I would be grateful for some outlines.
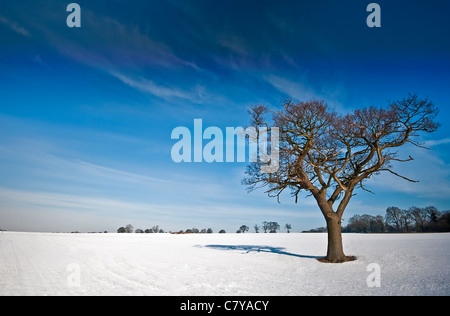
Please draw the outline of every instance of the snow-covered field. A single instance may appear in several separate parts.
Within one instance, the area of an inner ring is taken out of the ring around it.
[[[359,260],[340,264],[327,264],[318,262],[316,258],[326,254],[326,234],[201,234],[181,235],[159,234],[79,234],[0,232],[0,295],[450,295],[450,234],[344,234],[344,248],[347,255],[356,255]],[[371,287],[378,271],[379,266],[380,286]]]

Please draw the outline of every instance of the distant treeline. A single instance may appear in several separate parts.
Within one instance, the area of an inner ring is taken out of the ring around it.
[[[165,233],[165,231],[157,225],[151,228],[143,230],[138,228],[139,229],[134,230],[134,227],[130,224],[129,224],[124,227],[120,227],[117,231],[117,233]],[[191,228],[193,229],[186,229],[186,231],[180,230],[182,231],[176,232],[171,232],[169,233],[180,234],[203,233],[213,233],[213,230],[210,228],[206,229],[202,229],[200,230],[196,228]],[[226,231],[222,230],[218,232],[221,233],[226,233],[224,232]]]
[[[141,229],[135,229],[130,223],[122,228],[121,226],[117,231],[117,233],[165,233],[165,231],[157,225],[145,230]],[[272,222],[264,221],[261,226],[255,223],[254,227],[255,233],[259,233],[260,230],[262,230],[266,233],[275,233],[279,230],[281,226],[276,222]],[[198,234],[196,233],[205,234],[209,234],[214,232],[211,228],[204,228],[200,230],[196,228],[190,228],[185,230],[186,231],[181,230],[177,232],[169,232],[172,234]],[[242,225],[235,233],[244,233],[250,230],[247,225]],[[291,224],[285,224],[284,228],[287,230],[288,234],[292,228]],[[221,234],[223,234],[227,232],[223,229],[218,232]]]
[[[401,209],[397,207],[391,207],[387,208],[385,216],[379,215],[374,216],[366,214],[360,215],[355,215],[350,218],[347,225],[342,227],[342,232],[365,233],[381,233],[385,232],[396,233],[423,232],[450,232],[450,211],[439,211],[433,206],[422,208],[412,206],[408,209]],[[303,232],[325,232],[328,230],[324,227],[313,229]]]

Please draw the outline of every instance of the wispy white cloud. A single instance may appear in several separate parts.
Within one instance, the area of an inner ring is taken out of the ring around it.
[[[161,170],[149,164],[123,165],[119,161],[98,157],[90,153],[88,158],[80,148],[71,148],[74,143],[80,142],[85,137],[74,131],[81,138],[63,141],[40,135],[39,128],[33,127],[29,120],[26,127],[20,129],[21,121],[12,124],[23,133],[33,133],[33,138],[20,137],[13,131],[0,137],[0,172],[3,176],[0,180],[0,228],[13,229],[55,231],[87,230],[94,231],[116,229],[131,222],[135,227],[146,228],[157,224],[167,229],[177,230],[208,225],[216,230],[224,228],[229,232],[229,227],[275,218],[286,217],[301,219],[315,217],[316,210],[297,212],[297,206],[287,205],[279,206],[274,199],[267,198],[267,203],[259,203],[262,192],[248,195],[240,184],[242,167],[239,173],[224,176],[213,172],[207,168],[189,172],[191,166],[187,165]],[[90,137],[97,139],[106,139],[90,132]],[[224,164],[223,168],[231,167]]]
[[[187,206],[165,203],[167,204],[133,202],[117,198],[94,197],[72,194],[66,194],[42,191],[20,190],[5,188],[0,188],[0,221],[4,228],[13,229],[26,229],[27,225],[31,226],[35,230],[53,231],[76,230],[83,230],[87,227],[94,231],[117,229],[110,223],[120,223],[124,225],[133,218],[133,224],[143,227],[157,224],[161,225],[170,223],[174,217],[181,219],[189,214],[194,217],[195,209]],[[31,217],[34,223],[27,223]],[[175,221],[174,225],[180,224]]]
[[[147,176],[112,168],[107,167],[95,164],[80,160],[69,161],[61,159],[62,163],[69,164],[74,168],[81,171],[81,170],[88,175],[102,177],[117,181],[128,182],[142,183],[143,182],[159,184],[171,184],[170,181],[165,179]]]
[[[443,138],[445,139],[435,140],[429,140],[424,142],[424,145],[431,148],[432,147],[433,147],[446,144],[450,144],[450,138]]]
[[[12,21],[5,17],[1,15],[0,16],[0,23],[1,23],[5,25],[17,33],[22,35],[26,37],[30,37],[31,35],[31,33],[24,27],[13,21]]]
[[[14,133],[0,137],[0,171],[3,176],[0,180],[0,185],[9,186],[14,182],[16,187],[27,188],[44,188],[50,191],[63,193],[67,192],[90,195],[111,196],[142,201],[152,200],[160,202],[173,200],[174,195],[180,203],[195,203],[201,201],[216,201],[220,203],[235,198],[234,188],[230,190],[226,184],[211,180],[205,173],[188,174],[190,172],[180,173],[178,168],[163,170],[157,166],[152,166],[151,160],[146,164],[125,165],[118,160],[96,155],[92,152],[86,155],[85,148],[71,148],[73,144],[79,142],[74,139],[69,143],[48,137],[40,136],[38,128],[33,128],[33,139],[20,137]],[[107,136],[90,131],[89,135],[94,138],[109,142],[113,136]],[[113,142],[122,147],[130,146],[128,139],[120,140],[113,138]],[[72,134],[77,134],[80,141],[85,139],[83,133],[75,130]],[[138,141],[132,144],[132,148],[141,147],[147,145]],[[170,164],[170,151],[167,151],[167,159]],[[240,182],[238,178],[235,183],[239,186]],[[29,123],[22,131],[30,127]],[[21,126],[19,121],[16,126]],[[46,128],[52,129],[47,124]],[[102,150],[101,155],[106,154]]]
[[[263,76],[263,80],[271,84],[276,89],[296,101],[307,101],[312,99],[321,100],[325,100],[326,103],[337,111],[344,112],[348,110],[342,104],[339,100],[340,95],[342,94],[344,89],[338,82],[326,85],[322,84],[320,88],[313,86],[309,81],[305,72],[304,74],[295,78],[288,78],[271,74]]]
[[[249,48],[245,39],[241,37],[236,34],[224,34],[226,33],[217,35],[217,43],[221,45],[223,47],[229,50],[236,56],[244,57],[249,55]]]
[[[100,212],[100,214],[106,213],[115,215],[126,212],[147,212],[150,210],[161,209],[160,205],[148,203],[142,203],[125,201],[118,199],[109,198],[91,197],[69,194],[56,193],[40,191],[17,190],[5,188],[0,188],[0,196],[3,202],[15,203],[19,202],[30,207],[41,207],[53,209],[65,209],[73,211],[90,212]]]
[[[182,59],[175,55],[171,48],[164,43],[153,39],[144,31],[135,25],[124,23],[118,19],[84,8],[83,11],[83,27],[76,33],[69,37],[52,27],[54,23],[59,23],[54,16],[48,18],[48,24],[39,26],[41,31],[51,45],[55,46],[61,53],[72,58],[81,63],[99,68],[115,65],[121,65],[125,67],[137,69],[148,66],[172,69],[185,67],[198,70],[199,68],[193,63]]]
[[[156,96],[160,98],[165,99],[178,98],[190,101],[196,103],[201,103],[201,94],[203,89],[199,88],[194,92],[183,90],[179,88],[173,87],[168,87],[154,83],[153,81],[142,78],[143,77],[134,78],[115,71],[110,71],[110,74],[121,81],[127,85],[140,91],[146,93]]]
[[[286,94],[287,96],[299,101],[303,101],[315,98],[315,99],[319,99],[319,97],[312,88],[305,85],[300,81],[295,82],[289,79],[282,77],[274,75],[268,75],[263,78],[268,82],[275,88],[281,92]]]
[[[394,171],[408,178],[419,182],[413,183],[387,173],[383,173],[377,176],[366,185],[370,188],[373,184],[376,190],[388,190],[395,192],[408,194],[414,197],[419,197],[427,199],[432,199],[436,201],[441,200],[447,200],[450,195],[450,168],[448,164],[439,157],[437,153],[432,150],[425,150],[412,145],[408,145],[403,148],[403,156],[411,155],[414,159],[413,161],[404,163],[396,163],[392,166]]]
[[[215,203],[192,203],[186,204],[169,201],[162,203],[141,202],[129,201],[118,198],[91,197],[73,194],[66,194],[42,191],[20,190],[0,187],[0,221],[3,229],[25,229],[30,226],[32,231],[38,230],[51,231],[62,231],[85,230],[102,231],[106,229],[112,231],[131,221],[136,228],[146,228],[157,224],[167,230],[177,230],[195,227],[212,226],[216,230],[223,228],[228,230],[242,224],[241,221],[257,221],[261,219],[287,217],[299,220],[320,218],[321,214],[315,208],[308,211],[298,212],[280,209],[279,205],[260,207],[235,204],[223,205]]]

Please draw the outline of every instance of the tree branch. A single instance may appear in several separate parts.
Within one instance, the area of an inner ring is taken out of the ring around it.
[[[379,169],[379,171],[387,171],[391,173],[396,176],[413,183],[417,183],[420,181],[413,180],[401,175],[400,175],[397,173],[389,169]]]

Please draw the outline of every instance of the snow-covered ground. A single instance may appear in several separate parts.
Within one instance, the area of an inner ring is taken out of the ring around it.
[[[79,234],[0,232],[0,295],[450,295],[450,234],[344,234],[344,249],[347,255],[356,255],[359,260],[340,264],[328,264],[317,262],[316,257],[324,256],[326,251],[326,234],[201,234],[181,235],[159,234]],[[380,287],[373,286],[378,272]]]

